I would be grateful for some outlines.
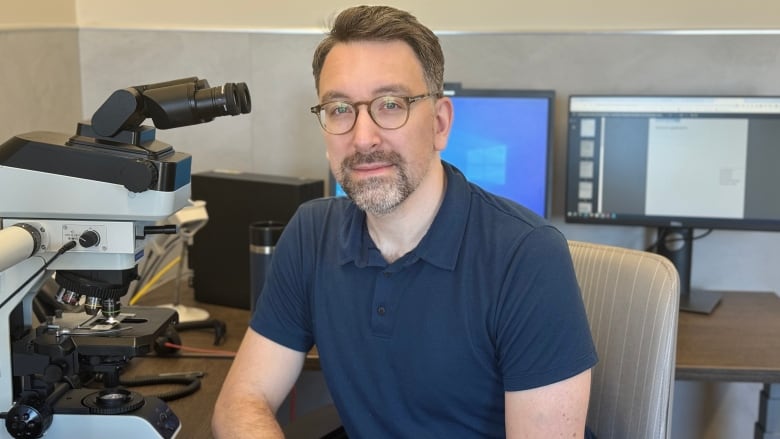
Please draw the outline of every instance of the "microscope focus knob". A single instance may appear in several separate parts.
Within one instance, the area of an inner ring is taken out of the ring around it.
[[[78,241],[79,245],[84,248],[88,248],[93,247],[98,245],[100,241],[100,235],[94,230],[86,230],[79,236]]]
[[[9,412],[4,414],[6,430],[15,438],[39,438],[43,436],[47,429],[51,426],[53,419],[53,412],[50,406],[42,400],[35,397],[24,398],[13,406]]]
[[[153,162],[146,160],[135,160],[127,164],[120,172],[123,186],[132,192],[139,193],[154,188],[158,181],[158,170]]]

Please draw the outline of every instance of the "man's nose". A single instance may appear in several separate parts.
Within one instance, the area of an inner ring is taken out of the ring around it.
[[[378,133],[381,128],[374,122],[369,113],[367,107],[364,106],[357,112],[355,124],[353,128],[354,143],[357,150],[361,151],[370,150],[379,143],[379,138]]]

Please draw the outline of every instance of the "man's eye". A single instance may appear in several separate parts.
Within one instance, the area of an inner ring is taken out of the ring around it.
[[[400,110],[404,108],[403,103],[397,99],[393,98],[386,98],[381,101],[380,109],[383,111],[389,111]]]
[[[328,112],[332,115],[341,115],[351,113],[352,111],[350,106],[346,104],[335,104],[330,107],[330,108]]]

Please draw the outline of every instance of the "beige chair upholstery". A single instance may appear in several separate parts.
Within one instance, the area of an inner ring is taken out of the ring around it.
[[[662,439],[670,437],[679,299],[679,280],[677,271],[667,258],[651,253],[605,245],[568,241],[578,281],[584,301],[599,359],[593,371],[591,395],[587,423],[599,439]]]

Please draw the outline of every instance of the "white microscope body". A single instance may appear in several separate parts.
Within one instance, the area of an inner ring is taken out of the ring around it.
[[[206,80],[186,79],[135,87],[116,91],[93,116],[91,123],[80,123],[74,136],[39,131],[16,136],[0,145],[0,370],[0,410],[6,426],[0,426],[0,437],[103,438],[121,439],[174,438],[180,430],[179,420],[163,401],[130,392],[118,385],[118,376],[129,359],[150,352],[156,337],[178,321],[176,310],[152,307],[122,308],[119,301],[137,275],[136,269],[150,234],[176,233],[176,228],[158,224],[189,204],[191,157],[154,138],[155,128],[139,125],[150,116],[158,128],[170,128],[210,121],[217,116],[250,112],[249,93],[244,83],[209,88]],[[35,320],[34,302],[42,287],[53,280],[59,285],[57,299],[79,311],[50,315],[45,322]],[[103,388],[84,385],[87,378],[103,380]]]

